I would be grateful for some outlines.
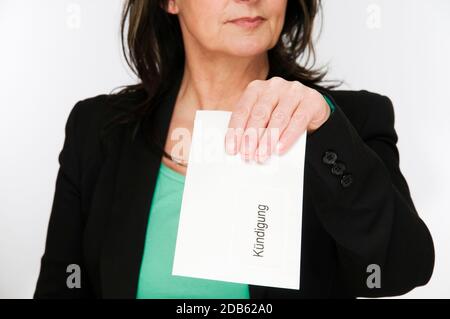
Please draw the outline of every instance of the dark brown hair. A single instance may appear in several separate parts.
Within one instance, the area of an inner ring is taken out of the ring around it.
[[[185,56],[182,34],[177,15],[170,14],[162,8],[167,8],[168,0],[127,0],[124,6],[121,25],[122,47],[127,63],[140,80],[138,84],[127,86],[116,94],[135,92],[141,92],[143,98],[131,116],[135,118],[141,118],[150,114],[157,103],[152,103],[166,92],[174,81],[175,70],[183,69]],[[288,0],[284,25],[278,42],[268,53],[271,75],[281,75],[288,80],[297,80],[306,85],[313,86],[323,81],[326,72],[322,69],[314,69],[315,57],[313,42],[313,30],[314,20],[321,6],[320,0]],[[312,67],[302,66],[297,62],[301,57],[307,66],[312,61]]]

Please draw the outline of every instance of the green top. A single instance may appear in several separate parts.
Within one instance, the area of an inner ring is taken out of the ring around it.
[[[331,110],[331,113],[333,113],[335,109],[335,106],[334,105],[329,98],[325,95],[323,95],[323,96],[327,102]]]
[[[186,299],[202,298],[207,299],[227,298],[244,299],[250,299],[249,285],[234,283],[178,276],[171,275],[173,263],[181,202],[184,186],[185,176],[173,170],[161,162],[151,206],[146,235],[143,257],[140,270],[137,293],[137,299],[177,298]],[[335,107],[328,98],[324,96],[333,112]]]

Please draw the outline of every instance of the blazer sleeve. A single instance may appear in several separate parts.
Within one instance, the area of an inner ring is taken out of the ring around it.
[[[367,297],[393,296],[403,294],[418,286],[425,285],[431,277],[434,266],[434,245],[429,231],[419,216],[413,203],[407,183],[399,167],[399,153],[397,147],[397,136],[394,126],[394,110],[389,97],[362,91],[360,97],[354,99],[360,103],[359,108],[368,112],[359,134],[332,96],[328,96],[335,106],[335,110],[323,126],[308,136],[306,154],[305,187],[311,187],[312,201],[320,221],[335,242],[338,255],[338,277],[343,289],[354,296]],[[368,286],[367,281],[373,270],[370,265],[379,265],[379,287]]]
[[[70,112],[65,128],[65,140],[58,158],[60,164],[57,176],[54,196],[48,228],[44,254],[41,259],[40,271],[34,295],[35,299],[48,298],[79,298],[88,297],[91,293],[83,273],[84,269],[82,254],[82,234],[81,199],[80,185],[81,181],[80,154],[80,134],[77,121],[80,105],[79,101]],[[67,267],[72,264],[79,265],[81,272],[81,288],[69,288],[66,281],[73,272]]]

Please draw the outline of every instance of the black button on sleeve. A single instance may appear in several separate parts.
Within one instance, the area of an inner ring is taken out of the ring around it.
[[[331,170],[332,174],[338,176],[343,175],[344,171],[345,171],[346,167],[342,162],[337,162],[332,166]]]
[[[338,157],[336,153],[332,151],[328,151],[324,153],[322,160],[324,164],[331,165],[335,163]]]
[[[343,175],[341,179],[341,185],[345,188],[349,187],[353,182],[353,178],[351,174],[345,174],[347,175]]]

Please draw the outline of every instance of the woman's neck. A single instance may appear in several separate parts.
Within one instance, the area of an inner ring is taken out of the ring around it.
[[[194,111],[199,109],[208,110],[218,110],[231,111],[249,83],[254,80],[265,80],[269,71],[269,65],[267,53],[259,57],[245,58],[200,56],[194,57],[187,55],[186,60],[183,77],[177,101],[182,106],[184,111]]]

